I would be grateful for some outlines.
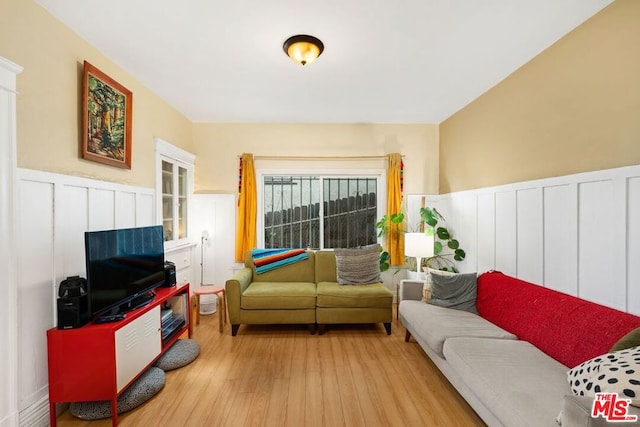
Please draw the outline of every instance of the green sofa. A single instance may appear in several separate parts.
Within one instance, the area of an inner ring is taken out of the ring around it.
[[[228,312],[232,330],[232,336],[236,335],[241,324],[307,324],[311,333],[315,333],[317,327],[321,335],[328,324],[367,323],[384,323],[387,334],[391,334],[392,308],[393,293],[381,283],[358,285],[341,285],[337,284],[336,260],[333,251],[307,251],[308,258],[261,274],[256,274],[250,252],[246,255],[243,269],[237,272],[225,284]]]

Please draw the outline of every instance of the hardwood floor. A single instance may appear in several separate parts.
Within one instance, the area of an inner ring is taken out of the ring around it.
[[[394,319],[392,335],[387,337],[382,324],[331,326],[324,335],[310,335],[306,326],[277,325],[273,326],[241,326],[237,336],[232,338],[228,324],[222,336],[218,331],[218,315],[201,316],[201,324],[194,328],[194,338],[201,345],[201,354],[193,363],[177,370],[167,372],[165,388],[151,400],[140,407],[119,417],[120,426],[419,426],[484,426],[483,422],[457,393],[415,342],[404,343],[405,329]],[[111,425],[111,420],[81,421],[65,411],[58,419],[58,427],[106,427]]]

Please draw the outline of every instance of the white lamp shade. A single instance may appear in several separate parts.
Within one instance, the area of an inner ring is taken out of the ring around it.
[[[423,258],[432,257],[434,254],[434,236],[423,233],[406,233],[404,236],[405,255],[410,257]]]

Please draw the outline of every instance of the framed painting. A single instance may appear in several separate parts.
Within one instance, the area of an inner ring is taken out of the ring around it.
[[[84,61],[82,107],[83,112],[82,129],[83,136],[81,150],[82,158],[109,165],[127,169],[131,169],[131,150],[132,104],[132,92],[86,61]]]

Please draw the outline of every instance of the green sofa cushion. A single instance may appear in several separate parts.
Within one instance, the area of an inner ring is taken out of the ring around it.
[[[244,292],[241,299],[242,309],[294,309],[315,308],[316,304],[316,285],[313,283],[299,282],[254,282],[250,284]]]
[[[315,283],[326,282],[337,282],[337,277],[336,258],[333,250],[324,250],[315,252],[316,265],[315,272]]]
[[[336,282],[319,282],[317,288],[317,307],[324,307],[361,308],[386,308],[392,306],[393,297],[393,293],[381,283],[358,285],[341,286]]]

